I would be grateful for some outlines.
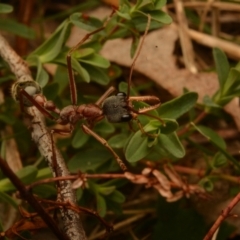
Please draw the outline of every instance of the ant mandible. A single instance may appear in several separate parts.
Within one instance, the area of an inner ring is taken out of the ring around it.
[[[75,81],[72,67],[71,58],[72,52],[76,50],[92,35],[99,32],[105,28],[106,23],[100,28],[85,35],[85,37],[74,47],[67,53],[67,63],[71,96],[71,105],[64,107],[62,110],[58,109],[52,101],[48,101],[42,94],[41,89],[36,82],[24,79],[17,82],[13,85],[12,89],[15,99],[19,100],[21,108],[27,107],[33,105],[39,109],[43,114],[60,124],[64,125],[69,124],[69,130],[65,131],[58,129],[53,129],[52,132],[63,133],[72,133],[74,126],[79,120],[86,120],[81,126],[84,132],[92,136],[107,148],[111,152],[121,168],[124,172],[128,169],[121,159],[117,154],[110,146],[107,141],[92,130],[94,124],[105,118],[111,123],[129,122],[132,120],[136,120],[142,132],[144,132],[143,128],[137,117],[140,114],[150,116],[161,121],[161,119],[146,113],[159,107],[161,103],[159,98],[155,96],[130,96],[130,90],[132,74],[135,63],[139,55],[145,38],[149,29],[151,17],[148,14],[148,22],[142,39],[132,64],[128,80],[128,84],[127,93],[119,92],[115,95],[109,96],[115,91],[115,87],[111,87],[94,103],[77,105],[77,94]],[[135,101],[149,102],[147,101],[155,102],[155,104],[139,109],[134,109],[132,102]],[[59,116],[57,119],[49,112],[56,112]],[[112,13],[110,17],[114,14]]]

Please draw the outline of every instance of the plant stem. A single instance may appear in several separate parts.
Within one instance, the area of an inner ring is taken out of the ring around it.
[[[39,150],[46,160],[49,166],[52,171],[53,176],[68,176],[69,172],[66,166],[65,162],[63,158],[54,144],[51,140],[51,136],[47,129],[45,125],[44,119],[42,115],[35,106],[26,109],[27,114],[32,116],[31,120],[32,124],[31,131],[32,129],[32,137],[38,146]],[[33,81],[30,71],[25,61],[12,49],[8,43],[0,33],[0,54],[5,61],[9,64],[11,71],[16,75],[17,81],[20,79],[22,80]],[[70,240],[86,240],[85,231],[84,231],[80,217],[80,215],[72,210],[68,209],[62,209],[61,214],[64,231]],[[76,204],[76,195],[75,191],[71,187],[71,181],[60,181],[59,186],[58,201],[69,202]],[[57,162],[57,174],[53,166],[53,145],[56,157],[55,161]]]

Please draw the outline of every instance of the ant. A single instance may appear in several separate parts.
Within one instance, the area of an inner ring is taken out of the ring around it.
[[[62,110],[58,109],[52,101],[48,101],[42,94],[41,89],[36,82],[24,79],[14,84],[11,91],[14,92],[15,99],[19,100],[21,108],[34,105],[44,114],[51,119],[56,121],[58,123],[64,125],[69,124],[69,130],[67,131],[56,129],[52,129],[52,135],[54,132],[61,133],[72,133],[74,126],[79,120],[86,120],[81,126],[84,132],[92,136],[106,147],[111,152],[121,168],[124,172],[127,171],[127,167],[116,153],[110,146],[107,141],[92,130],[94,125],[105,117],[111,123],[130,122],[132,120],[136,120],[139,127],[142,132],[149,135],[151,134],[146,133],[137,117],[140,114],[150,116],[159,120],[159,121],[163,121],[159,118],[146,113],[159,107],[161,103],[159,98],[155,96],[130,96],[130,89],[133,70],[135,63],[139,55],[145,38],[149,29],[151,17],[148,14],[148,22],[143,37],[131,66],[130,74],[128,80],[128,84],[127,93],[119,92],[115,95],[109,96],[115,91],[115,87],[111,87],[94,103],[77,105],[77,94],[75,81],[72,67],[71,58],[72,52],[76,50],[92,35],[104,29],[106,25],[91,32],[85,35],[79,43],[68,52],[67,57],[67,64],[69,76],[69,81],[71,96],[71,105],[64,107]],[[132,102],[135,101],[150,102],[155,102],[155,104],[139,109],[134,109]],[[54,112],[59,115],[58,120],[49,112]]]

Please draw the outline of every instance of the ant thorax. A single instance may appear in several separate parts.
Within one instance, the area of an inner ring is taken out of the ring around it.
[[[105,99],[102,106],[103,113],[109,122],[114,123],[127,122],[131,120],[132,118],[132,116],[128,107],[128,103],[127,98],[125,93],[121,92],[120,91],[117,95],[113,96],[111,96]]]
[[[59,115],[59,120],[58,118],[57,122],[64,125],[69,123],[73,125],[75,125],[79,120],[86,119],[91,122],[97,119],[103,115],[103,112],[101,108],[95,104],[82,104],[78,106],[72,105],[67,106],[62,109]]]

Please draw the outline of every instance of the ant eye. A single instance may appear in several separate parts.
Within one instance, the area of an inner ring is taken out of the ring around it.
[[[132,119],[132,115],[128,114],[125,114],[121,116],[121,120],[124,122],[127,122],[131,120]]]
[[[124,96],[125,98],[126,94],[123,92],[119,92],[115,95],[118,96]]]

